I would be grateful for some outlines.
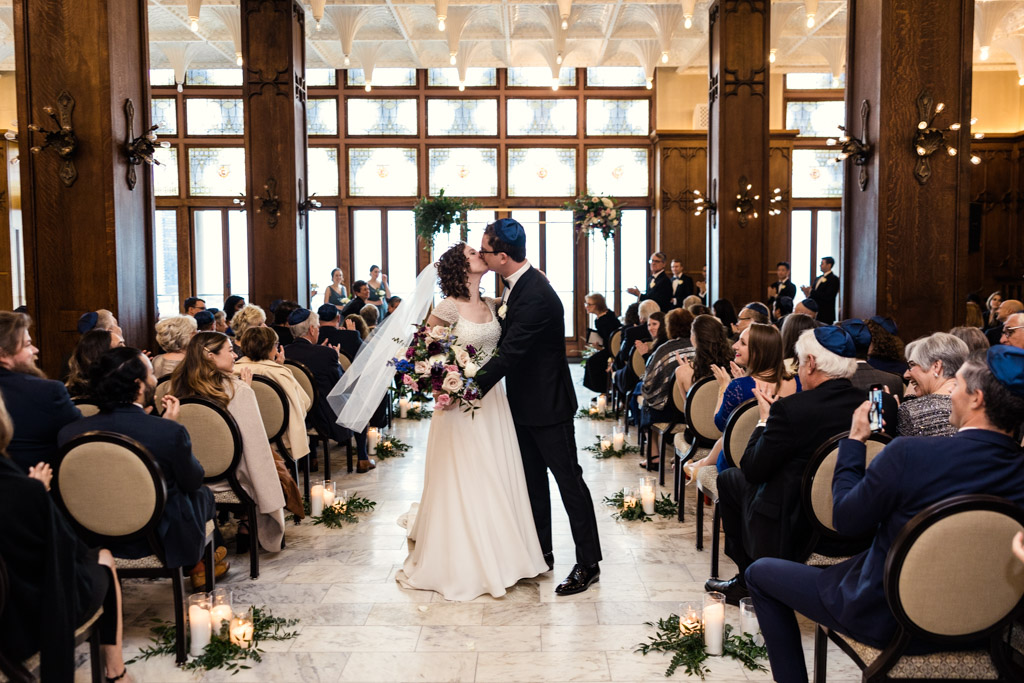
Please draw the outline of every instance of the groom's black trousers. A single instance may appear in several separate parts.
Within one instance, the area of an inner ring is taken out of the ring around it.
[[[576,562],[585,565],[595,564],[602,559],[594,506],[589,490],[582,477],[582,469],[578,463],[573,420],[554,425],[538,427],[516,424],[516,431],[523,461],[526,480],[535,523],[543,553],[552,552],[551,500],[549,487],[548,470],[553,474],[568,516],[576,550]]]

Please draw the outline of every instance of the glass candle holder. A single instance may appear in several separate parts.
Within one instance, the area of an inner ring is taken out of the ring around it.
[[[624,449],[625,441],[625,435],[621,427],[616,427],[613,429],[612,440],[612,445],[614,450],[621,451]]]
[[[702,621],[701,616],[703,607],[701,603],[695,602],[685,602],[680,604],[679,615],[679,628],[682,635],[702,630]]]
[[[313,485],[310,490],[310,510],[311,516],[316,517],[322,515],[323,509],[323,502],[324,486],[322,482]]]
[[[246,612],[237,614],[231,621],[229,634],[230,636],[230,642],[234,645],[247,649],[252,647],[253,643],[254,626],[251,611],[247,610]]]
[[[631,488],[627,487],[623,489],[623,509],[631,509],[637,505],[637,498],[636,491]]]
[[[230,590],[223,588],[216,588],[210,595],[212,635],[219,636],[222,632],[224,625],[229,624],[233,616],[232,604],[232,596]]]
[[[653,515],[655,512],[655,504],[657,485],[657,478],[649,476],[640,476],[640,484],[639,495],[644,512],[648,515]]]
[[[725,595],[718,592],[709,592],[704,595],[703,602],[703,619],[705,648],[708,654],[714,656],[721,656],[723,652],[725,613]]]
[[[763,645],[764,641],[763,637],[761,633],[754,606],[751,598],[747,597],[740,600],[739,609],[740,607],[741,631],[745,634],[749,634],[757,645]]]
[[[336,482],[332,480],[325,480],[322,496],[322,503],[324,508],[328,508],[334,503],[336,495]]]
[[[203,593],[189,595],[188,602],[188,619],[190,642],[190,655],[196,657],[201,656],[206,646],[210,643],[212,631],[211,618],[211,607],[208,595]],[[213,569],[207,568],[208,572]]]

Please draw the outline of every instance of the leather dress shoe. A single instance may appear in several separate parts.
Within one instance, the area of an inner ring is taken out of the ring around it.
[[[359,460],[357,464],[357,473],[364,473],[377,467],[373,459],[368,459],[366,460]]]
[[[738,606],[740,599],[750,596],[748,589],[742,581],[740,575],[738,574],[729,580],[709,579],[705,585],[705,590],[711,592],[719,592],[725,595],[726,601],[729,604]]]
[[[599,565],[595,563],[591,565],[586,565],[576,564],[568,577],[559,584],[555,589],[556,595],[570,595],[583,592],[589,588],[591,584],[599,581],[600,572]]]
[[[548,571],[553,570],[554,564],[554,557],[553,552],[547,552],[549,553],[544,553],[543,557],[546,562],[548,567]]]

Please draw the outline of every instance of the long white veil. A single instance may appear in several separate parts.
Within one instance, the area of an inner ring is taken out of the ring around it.
[[[377,327],[375,333],[357,354],[350,367],[328,395],[327,400],[332,409],[338,414],[337,423],[359,433],[364,429],[385,395],[395,375],[395,369],[388,363],[404,354],[418,325],[422,323],[432,302],[437,275],[436,267],[431,263],[417,277],[413,294],[402,301],[398,308]]]

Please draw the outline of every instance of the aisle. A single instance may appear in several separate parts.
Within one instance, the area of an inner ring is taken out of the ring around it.
[[[582,451],[580,461],[597,507],[604,558],[600,582],[583,594],[561,598],[554,595],[553,586],[571,570],[574,553],[567,518],[555,497],[555,571],[520,583],[500,600],[486,596],[469,603],[448,603],[436,594],[400,589],[393,576],[406,555],[404,533],[395,519],[419,498],[428,422],[399,421],[396,434],[414,447],[405,457],[379,462],[376,471],[342,478],[337,485],[378,501],[377,509],[358,524],[338,530],[315,527],[307,522],[287,530],[287,550],[275,556],[262,555],[260,579],[250,581],[244,556],[229,555],[233,566],[223,585],[232,588],[235,604],[267,605],[276,616],[301,619],[297,640],[265,643],[264,662],[234,676],[222,670],[197,677],[176,668],[170,656],[135,664],[129,669],[138,681],[540,681],[662,681],[686,678],[682,672],[667,680],[663,675],[669,657],[658,654],[644,657],[632,651],[652,631],[642,624],[677,611],[680,601],[700,601],[709,566],[710,513],[707,517],[706,551],[695,551],[693,490],[689,488],[686,521],[615,522],[600,499],[624,486],[635,486],[641,473],[636,456],[601,461]],[[130,582],[125,583],[126,659],[148,643],[149,619],[171,617],[169,582]],[[771,681],[769,674],[748,672],[733,660],[711,658],[708,682]],[[855,665],[834,647],[830,649],[829,682],[860,681]],[[577,443],[581,448],[593,442],[596,434],[610,431],[610,422],[577,421]],[[803,624],[805,653],[809,663],[813,637],[809,625]],[[721,576],[730,577],[736,569],[723,555]],[[728,607],[726,620],[738,626],[738,608]],[[88,664],[78,669],[77,681],[88,681]],[[583,372],[574,364],[573,376],[579,385]],[[581,403],[591,395],[580,386]]]

